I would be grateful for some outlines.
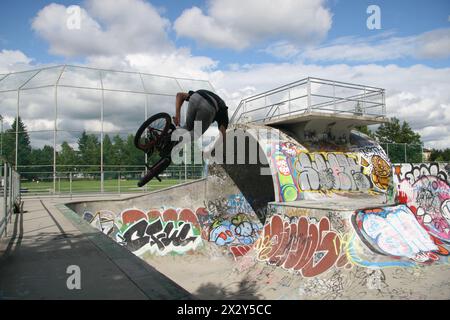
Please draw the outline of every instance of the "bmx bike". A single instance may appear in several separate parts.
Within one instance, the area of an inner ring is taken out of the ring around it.
[[[169,114],[165,113],[158,113],[148,118],[139,128],[136,133],[134,140],[135,147],[143,151],[149,156],[155,153],[159,153],[160,159],[155,164],[150,167],[148,163],[145,163],[146,168],[148,169],[146,174],[142,177],[138,183],[138,187],[142,187],[154,178],[161,182],[159,175],[162,172],[171,164],[171,152],[173,148],[178,142],[171,140],[171,135],[176,128]]]

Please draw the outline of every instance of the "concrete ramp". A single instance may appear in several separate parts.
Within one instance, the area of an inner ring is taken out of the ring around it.
[[[365,136],[352,131],[350,144],[343,145],[310,143],[300,144],[287,129],[279,132],[283,139],[275,145],[258,135],[251,133],[266,158],[266,165],[209,165],[208,178],[124,200],[69,203],[65,205],[80,215],[90,224],[135,254],[198,298],[212,299],[450,299],[449,241],[450,193],[448,167],[436,164],[414,164],[392,165],[380,147]],[[266,168],[270,174],[260,174]]]

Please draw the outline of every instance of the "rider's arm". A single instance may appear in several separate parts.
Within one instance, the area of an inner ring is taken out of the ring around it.
[[[178,92],[176,96],[175,111],[175,117],[174,119],[175,125],[179,126],[180,124],[180,118],[181,108],[183,104],[183,103],[188,97],[189,96],[188,93],[182,92]]]

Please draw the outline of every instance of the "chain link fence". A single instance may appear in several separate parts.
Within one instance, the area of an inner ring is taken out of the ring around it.
[[[6,234],[7,230],[7,226],[11,219],[12,213],[21,210],[20,176],[8,163],[0,158],[0,197],[2,198],[0,212],[0,238]]]
[[[427,162],[428,158],[424,150],[422,145],[418,144],[394,143],[380,143],[380,146],[383,148],[391,162],[392,163],[416,163]]]
[[[63,171],[58,170],[55,180],[53,171],[33,171],[33,167],[26,170],[22,169],[22,194],[27,196],[46,195],[64,195],[97,193],[116,193],[121,194],[145,192],[157,190],[204,177],[204,165],[170,165],[164,172],[159,175],[161,182],[155,178],[143,187],[137,187],[137,183],[145,172],[146,167],[129,166],[118,168],[107,168],[102,172],[98,170],[73,170],[73,168],[67,168]]]

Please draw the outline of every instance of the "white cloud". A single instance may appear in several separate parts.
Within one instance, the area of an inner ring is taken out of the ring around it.
[[[373,62],[394,60],[404,58],[429,59],[437,59],[450,57],[450,27],[443,29],[437,29],[417,35],[404,37],[397,37],[389,33],[374,37],[346,37],[337,39],[327,44],[317,47],[307,49],[300,53],[298,57],[312,61],[326,61]],[[300,52],[299,48],[290,44],[292,52],[296,49]],[[270,53],[270,47],[265,50]],[[273,54],[276,55],[278,51],[274,51]]]
[[[422,58],[428,58],[433,59],[446,58],[450,57],[450,28],[445,29],[439,29],[424,33],[418,36],[418,44],[417,57]]]
[[[285,59],[289,59],[298,55],[301,51],[298,47],[291,43],[287,41],[279,41],[269,45],[268,47],[261,51],[269,54],[275,57]]]
[[[30,64],[33,60],[25,55],[24,53],[18,50],[2,50],[0,53],[0,73],[9,73],[7,72],[26,70],[30,68]]]
[[[450,104],[450,68],[432,68],[421,65],[406,67],[370,64],[351,66],[344,64],[325,65],[307,64],[301,61],[247,65],[234,64],[225,69],[218,69],[218,61],[206,56],[193,56],[188,48],[176,48],[167,37],[168,22],[149,4],[139,0],[111,2],[103,7],[104,1],[90,0],[82,11],[84,15],[79,33],[70,34],[73,30],[66,29],[66,14],[64,6],[53,4],[42,9],[33,21],[33,29],[49,43],[51,52],[66,56],[82,56],[88,66],[124,70],[135,70],[149,73],[210,80],[220,95],[224,97],[232,112],[242,98],[309,76],[359,83],[386,88],[388,115],[407,120],[421,135],[427,147],[450,147],[450,115],[448,111]],[[329,45],[301,52],[304,44],[310,44],[312,35],[321,40],[331,25],[331,14],[322,6],[323,1],[286,2],[282,4],[278,2],[258,1],[256,6],[253,1],[215,0],[210,3],[207,15],[198,9],[186,10],[175,23],[175,28],[179,36],[198,36],[196,40],[211,45],[239,49],[253,45],[256,41],[279,39],[265,50],[280,57],[293,57],[303,54],[313,61],[378,61],[408,56],[432,58],[445,57],[448,53],[448,30],[444,29],[409,37],[395,37],[392,33],[366,39],[348,37],[335,40]],[[83,95],[79,92],[74,92],[75,97],[69,96],[65,105],[65,114],[61,114],[60,125],[66,130],[98,129],[98,98]],[[107,116],[107,130],[123,130],[131,132],[142,120],[142,100],[138,97],[107,95],[107,99],[116,103]],[[0,70],[11,71],[30,64],[32,60],[19,51],[4,51],[0,52]],[[39,120],[31,126],[35,129],[51,127],[45,109],[26,105],[25,100],[21,110],[25,118]],[[10,105],[13,113],[15,95],[0,95],[1,106]],[[174,101],[158,100],[154,105],[171,110]],[[190,25],[184,26],[188,18],[195,18]],[[43,99],[40,103],[44,106],[52,104]],[[321,23],[314,23],[311,17],[316,17]],[[141,20],[151,20],[154,20],[146,24]]]
[[[325,66],[297,63],[271,63],[269,64],[246,65],[227,71],[217,71],[211,75],[211,80],[222,92],[230,105],[234,108],[242,98],[309,76],[368,85],[385,88],[386,92],[387,115],[408,121],[413,129],[420,133],[427,147],[450,147],[450,115],[449,111],[450,101],[450,77],[450,68],[432,68],[422,65],[417,65],[409,67],[402,67],[395,65],[382,66],[373,64],[354,66],[340,64]],[[243,92],[242,89],[250,85],[253,87],[250,91]]]
[[[325,37],[331,26],[331,13],[324,5],[324,0],[285,0],[281,1],[263,0],[210,0],[206,15],[199,7],[193,7],[184,11],[174,23],[174,28],[179,36],[189,37],[204,45],[241,50],[264,40],[270,40],[275,38],[295,41],[296,45],[304,46],[313,43],[317,43]]]
[[[87,64],[94,67],[108,68],[122,70],[135,70],[137,71],[170,76],[191,78],[196,79],[205,79],[211,71],[215,69],[218,62],[206,56],[193,56],[187,48],[175,49],[171,53],[149,54],[150,53],[120,55],[114,56],[96,56],[88,57]]]
[[[172,45],[167,36],[167,30],[170,26],[170,21],[160,16],[157,10],[150,3],[140,0],[86,0],[86,8],[81,8],[81,20],[79,29],[69,29],[66,24],[70,16],[65,6],[53,3],[40,10],[32,23],[33,30],[41,37],[49,43],[51,53],[68,57],[77,56],[108,55],[125,53],[158,52],[171,50]]]

